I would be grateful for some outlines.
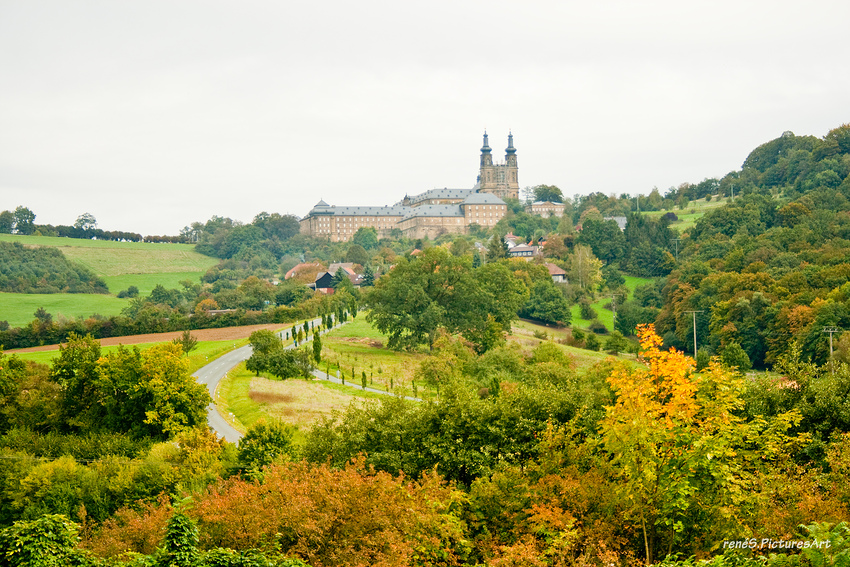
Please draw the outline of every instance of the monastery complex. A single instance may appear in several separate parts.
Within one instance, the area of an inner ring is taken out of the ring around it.
[[[493,227],[506,213],[507,209],[504,198],[519,198],[518,173],[516,151],[513,144],[513,135],[509,134],[504,163],[494,163],[488,141],[488,136],[485,131],[481,151],[478,181],[472,189],[433,189],[414,196],[405,196],[403,200],[393,205],[377,206],[332,206],[320,200],[300,222],[300,233],[315,237],[323,237],[335,242],[349,240],[360,227],[372,227],[376,229],[380,238],[399,234],[394,229],[410,239],[429,238],[433,239],[445,233],[467,233],[473,223],[485,228]]]

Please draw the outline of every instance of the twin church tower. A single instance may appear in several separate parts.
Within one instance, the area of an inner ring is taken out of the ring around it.
[[[490,146],[488,142],[488,135],[485,130],[483,138],[483,145],[481,149],[480,164],[480,171],[476,188],[481,192],[491,193],[501,198],[519,198],[518,172],[516,150],[514,146],[512,132],[508,136],[508,146],[505,151],[505,162],[494,164]]]

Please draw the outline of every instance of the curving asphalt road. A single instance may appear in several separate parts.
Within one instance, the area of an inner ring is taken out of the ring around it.
[[[237,444],[244,435],[230,425],[220,413],[215,403],[217,388],[220,382],[229,371],[250,357],[252,353],[252,348],[249,344],[229,352],[198,370],[193,375],[200,383],[206,385],[213,401],[208,407],[208,424],[219,436],[232,443]],[[360,385],[349,381],[347,385],[352,388],[383,395],[394,395],[393,393],[369,387],[364,388]],[[336,383],[342,383],[340,379],[319,370],[314,370],[313,375],[320,379]],[[313,319],[313,324],[321,324],[321,318]],[[417,398],[406,396],[405,399],[416,401],[422,401]],[[340,325],[338,325],[321,334],[329,332]],[[283,336],[283,330],[277,334]],[[293,348],[292,344],[284,348]]]
[[[251,356],[252,348],[249,344],[224,355],[203,367],[193,374],[199,382],[206,385],[213,400],[207,409],[208,413],[208,424],[219,436],[232,443],[237,443],[244,435],[230,425],[219,412],[215,402],[216,389],[222,378],[237,365]]]

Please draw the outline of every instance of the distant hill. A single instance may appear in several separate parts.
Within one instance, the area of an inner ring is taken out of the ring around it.
[[[751,151],[740,171],[728,174],[720,182],[720,188],[734,188],[734,199],[702,216],[682,239],[677,264],[664,283],[663,307],[655,325],[669,345],[693,349],[693,324],[696,320],[700,349],[706,349],[708,355],[723,355],[740,348],[755,367],[771,367],[797,344],[803,359],[824,363],[830,356],[830,343],[825,329],[834,334],[850,328],[850,125],[844,124],[821,138],[785,133]],[[839,336],[832,337],[849,346],[850,341]]]

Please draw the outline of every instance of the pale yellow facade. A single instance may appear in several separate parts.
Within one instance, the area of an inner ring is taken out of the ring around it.
[[[484,228],[492,228],[507,212],[507,206],[502,198],[518,198],[519,190],[517,178],[516,151],[510,134],[505,164],[493,164],[487,136],[485,132],[477,186],[472,189],[433,189],[412,197],[408,196],[394,205],[381,207],[365,206],[331,206],[321,200],[300,222],[302,234],[337,242],[350,240],[360,227],[371,227],[376,229],[379,238],[388,237],[395,228],[404,236],[412,239],[435,238],[445,233],[462,234],[468,233],[470,225],[476,224]]]

